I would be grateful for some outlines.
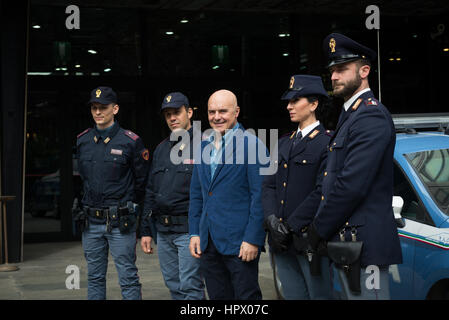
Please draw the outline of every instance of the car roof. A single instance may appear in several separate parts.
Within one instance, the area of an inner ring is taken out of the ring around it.
[[[420,132],[411,134],[403,133],[398,133],[396,137],[396,141],[395,154],[405,154],[415,152],[430,150],[444,149],[449,148],[449,135],[444,134],[444,132],[432,131],[426,132]]]

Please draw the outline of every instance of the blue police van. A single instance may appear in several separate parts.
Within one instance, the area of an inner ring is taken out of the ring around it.
[[[406,115],[393,115],[396,131],[396,143],[394,155],[394,195],[392,203],[397,224],[403,256],[403,264],[389,266],[391,300],[404,299],[408,300],[427,299],[449,299],[449,114],[420,114]],[[282,288],[274,263],[271,258],[275,288],[279,298],[283,299]]]

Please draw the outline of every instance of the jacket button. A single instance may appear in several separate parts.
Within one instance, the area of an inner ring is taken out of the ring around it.
[[[335,147],[336,143],[336,142],[334,142],[333,144]]]
[[[324,195],[322,195],[321,199],[323,202],[324,198]]]
[[[346,222],[346,226],[350,225],[349,224],[349,222]]]
[[[287,164],[284,164],[284,168],[287,168]]]
[[[304,163],[307,163],[307,161],[305,160],[301,161]]]
[[[281,200],[281,204],[284,204],[284,200]]]
[[[212,192],[209,192],[208,195],[211,196],[212,196]]]
[[[324,176],[327,176],[327,172],[324,172]]]
[[[283,185],[285,188],[287,184],[286,183],[285,181],[283,184]]]
[[[330,147],[329,150],[331,153],[333,151],[332,147]]]

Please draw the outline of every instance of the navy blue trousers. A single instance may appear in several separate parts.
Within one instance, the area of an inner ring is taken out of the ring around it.
[[[258,265],[260,254],[253,260],[249,262],[243,262],[238,256],[232,255],[223,255],[218,252],[211,238],[209,237],[208,245],[206,249],[203,253],[200,260],[200,269],[205,281],[208,294],[211,300],[262,300],[262,295],[258,281]]]

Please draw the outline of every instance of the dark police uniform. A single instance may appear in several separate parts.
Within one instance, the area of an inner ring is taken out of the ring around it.
[[[145,219],[142,220],[141,236],[157,237],[158,253],[161,269],[166,284],[170,291],[172,298],[178,300],[199,300],[204,299],[204,285],[199,270],[199,260],[191,256],[189,249],[190,238],[188,232],[188,218],[190,187],[193,166],[193,126],[188,131],[184,131],[185,137],[180,136],[176,141],[170,141],[169,137],[162,141],[154,151],[150,173],[146,187],[144,206]],[[187,97],[178,91],[165,95],[162,105],[161,111],[168,108],[190,107]],[[176,154],[181,162],[177,164],[173,163],[171,156],[172,151]],[[152,231],[150,219],[154,219],[156,223],[157,235]],[[201,137],[201,131],[197,133]]]
[[[288,221],[288,225],[297,233],[300,234],[300,227],[296,225],[295,220],[290,220],[294,214],[307,221],[307,225],[311,222],[319,204],[319,197],[315,196],[315,201],[309,199],[309,203],[315,205],[306,212],[298,209],[305,199],[313,195],[319,173],[324,170],[327,154],[327,147],[332,133],[319,124],[301,138],[297,137],[297,131],[281,138],[278,143],[278,169],[276,174],[266,177],[262,188],[263,194],[262,201],[265,218],[272,215],[281,221]],[[285,250],[277,250],[277,246],[273,242],[272,233],[268,232],[268,239],[282,285],[284,297],[288,299],[329,299],[331,291],[328,260],[322,262],[323,276],[311,276],[308,263],[302,253],[296,251],[291,241]],[[297,75],[292,77],[288,91],[282,96],[283,100],[289,100],[299,97],[313,95],[327,97],[320,77],[303,75]]]
[[[77,153],[79,172],[83,181],[84,193],[82,201],[83,211],[86,215],[87,225],[82,235],[83,245],[88,266],[88,299],[106,299],[106,273],[108,261],[108,247],[110,247],[118,272],[123,299],[141,299],[141,288],[135,264],[136,227],[137,211],[136,204],[142,200],[148,171],[149,154],[143,143],[141,138],[131,131],[122,129],[116,121],[112,127],[99,131],[96,126],[82,132],[77,138]],[[105,87],[100,87],[92,90],[92,97],[89,103],[97,102],[102,104],[117,103],[117,98],[112,89]]]
[[[342,236],[346,241],[354,240],[363,242],[361,257],[361,295],[348,290],[348,282],[341,268],[337,270],[346,298],[388,298],[388,265],[402,263],[401,250],[392,208],[393,184],[393,155],[395,144],[395,129],[389,112],[383,104],[376,100],[372,92],[368,90],[359,96],[354,96],[354,100],[347,111],[342,111],[335,133],[330,141],[326,168],[322,179],[321,203],[309,231],[312,247],[317,247],[318,238],[339,242]],[[373,51],[342,35],[333,33],[329,35],[322,44],[329,59],[329,66],[361,59],[373,60],[376,55]],[[367,288],[365,281],[366,277],[365,266],[376,265],[381,270],[380,290]]]

